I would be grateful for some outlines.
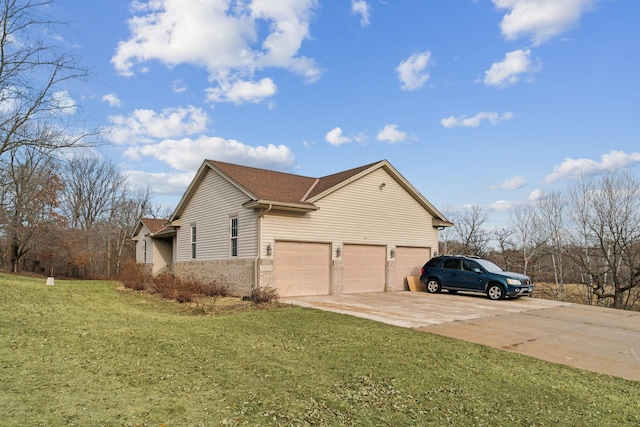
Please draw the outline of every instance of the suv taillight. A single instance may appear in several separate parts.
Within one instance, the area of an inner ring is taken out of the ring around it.
[[[423,266],[421,269],[421,276],[424,275],[425,270]]]

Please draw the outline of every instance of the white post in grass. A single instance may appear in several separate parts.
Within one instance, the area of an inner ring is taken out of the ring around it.
[[[53,266],[51,269],[51,273],[49,277],[47,277],[46,284],[48,286],[54,286],[53,268]]]

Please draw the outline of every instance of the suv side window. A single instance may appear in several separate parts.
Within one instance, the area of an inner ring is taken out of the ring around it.
[[[463,260],[462,262],[463,270],[468,271],[475,271],[475,270],[480,268],[480,266],[477,262],[469,260]]]
[[[448,269],[454,269],[459,270],[460,268],[460,260],[458,259],[446,259],[443,264],[443,268]]]
[[[437,258],[433,258],[426,263],[426,267],[435,267],[440,261],[441,260]]]

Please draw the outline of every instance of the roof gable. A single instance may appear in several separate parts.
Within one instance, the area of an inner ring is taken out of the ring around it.
[[[315,178],[245,166],[210,160],[205,160],[183,196],[170,220],[174,221],[180,217],[182,211],[207,170],[212,170],[220,175],[247,195],[248,200],[243,206],[250,208],[270,209],[275,208],[308,212],[318,209],[314,203],[321,198],[382,167],[435,218],[434,224],[442,226],[452,225],[451,223],[385,160],[369,164],[320,178]]]
[[[164,228],[164,227],[167,222],[165,219],[143,218],[141,218],[141,221],[145,227],[149,230],[149,232],[153,234],[158,232],[159,231]]]
[[[334,174],[323,177],[319,179],[317,185],[309,192],[308,199],[312,199],[328,190],[346,182],[352,178],[378,164],[382,162],[376,162],[367,165]]]
[[[143,226],[148,230],[148,234],[144,235],[153,235],[165,229],[166,223],[167,225],[167,220],[162,219],[148,218],[140,218],[133,232],[132,236],[135,238],[141,231]]]
[[[387,161],[383,160],[356,168],[343,172],[322,178],[326,182],[317,186],[319,191],[314,191],[314,195],[307,200],[312,203],[331,193],[338,190],[344,186],[369,174],[376,170],[382,168],[412,196],[416,200],[434,217],[434,226],[446,227],[454,225],[448,220],[414,187]]]

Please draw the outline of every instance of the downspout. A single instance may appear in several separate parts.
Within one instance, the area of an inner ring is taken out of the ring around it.
[[[259,276],[258,262],[261,257],[262,249],[262,220],[265,215],[272,210],[272,204],[270,203],[268,209],[261,211],[261,212],[257,219],[258,245],[258,249],[256,258],[254,260],[254,289],[257,289],[258,286]]]

